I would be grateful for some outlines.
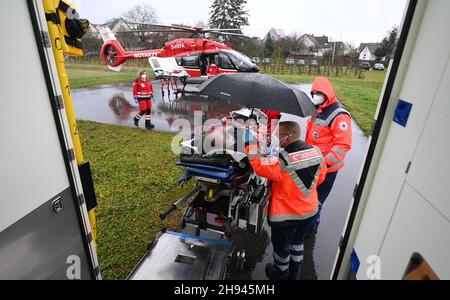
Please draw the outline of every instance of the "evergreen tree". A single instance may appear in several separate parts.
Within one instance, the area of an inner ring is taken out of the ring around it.
[[[247,0],[213,0],[211,7],[210,5],[211,10],[210,15],[209,24],[211,28],[222,28],[241,29],[241,27],[249,25],[248,17],[248,13],[245,9],[245,5],[247,4]]]
[[[396,26],[389,31],[388,31],[386,36],[382,41],[380,46],[375,52],[375,57],[376,55],[378,61],[385,57],[389,60],[394,54],[395,50],[396,39],[397,39],[399,28]]]
[[[264,58],[268,58],[272,57],[272,55],[274,51],[275,44],[273,40],[270,35],[268,35],[265,41],[264,48]]]

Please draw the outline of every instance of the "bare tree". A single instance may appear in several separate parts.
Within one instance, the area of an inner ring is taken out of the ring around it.
[[[156,11],[151,5],[146,4],[144,5],[138,5],[127,11],[122,14],[121,16],[125,21],[133,23],[144,23],[142,24],[156,23],[158,20],[157,16]]]
[[[148,4],[138,5],[127,11],[120,16],[127,22],[132,23],[149,24],[158,22],[156,11],[152,6]],[[135,30],[147,30],[150,28],[144,25],[132,25],[131,28]],[[144,32],[139,32],[138,35],[141,42],[145,42],[147,34]]]
[[[85,57],[86,56],[98,56],[98,52],[99,54],[102,46],[102,40],[91,31],[89,31],[82,37],[82,43]]]
[[[301,49],[301,44],[300,42],[302,35],[300,32],[294,32],[288,37],[289,43],[289,50],[292,51],[300,51]]]
[[[285,44],[282,39],[279,41],[275,42],[274,47],[274,49],[271,57],[273,62],[277,64],[281,64],[286,56],[285,56],[286,51]]]
[[[245,37],[247,38],[243,38],[239,39],[241,40],[240,46],[236,49],[239,51],[245,54],[250,57],[259,57],[263,55],[264,47],[264,43],[258,38],[249,38]]]

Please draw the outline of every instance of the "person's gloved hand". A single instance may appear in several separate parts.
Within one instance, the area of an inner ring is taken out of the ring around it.
[[[278,151],[278,147],[276,145],[272,144],[271,144],[268,149],[267,151],[267,155],[270,156],[274,156],[276,155]]]
[[[246,129],[244,135],[243,134],[243,139],[244,145],[248,145],[257,141],[255,132],[249,129]]]
[[[138,102],[138,97],[134,97],[134,100],[137,105]]]

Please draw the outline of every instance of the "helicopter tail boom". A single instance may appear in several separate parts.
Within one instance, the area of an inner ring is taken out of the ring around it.
[[[101,50],[101,56],[105,63],[107,64],[108,68],[114,71],[120,71],[122,66],[127,60],[132,59],[146,59],[158,56],[161,50],[132,51],[125,51],[121,44],[119,42],[109,28],[104,27],[100,31],[100,33],[104,43]]]

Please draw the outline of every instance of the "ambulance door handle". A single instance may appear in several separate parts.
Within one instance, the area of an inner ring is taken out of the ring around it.
[[[57,214],[61,212],[64,208],[63,204],[62,203],[62,197],[59,197],[52,201],[51,208],[53,212],[53,213]]]

